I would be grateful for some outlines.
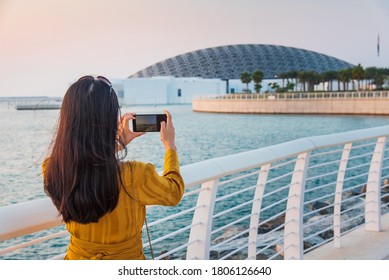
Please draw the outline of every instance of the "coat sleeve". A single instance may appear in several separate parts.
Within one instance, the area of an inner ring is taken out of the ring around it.
[[[157,205],[172,206],[176,205],[180,202],[185,190],[185,185],[183,179],[180,174],[178,156],[176,150],[169,150],[165,152],[164,167],[164,171],[161,177],[156,170],[154,165],[150,164],[146,164],[143,179],[138,188],[139,201],[145,205]]]

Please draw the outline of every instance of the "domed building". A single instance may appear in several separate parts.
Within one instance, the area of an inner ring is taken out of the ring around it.
[[[239,45],[231,45],[202,49],[175,56],[152,65],[130,76],[130,78],[140,78],[160,76],[187,77],[200,77],[206,79],[218,79],[229,80],[240,79],[240,75],[245,71],[252,73],[257,70],[261,70],[264,75],[264,79],[274,79],[279,74],[295,70],[299,71],[303,70],[312,71],[319,73],[333,70],[337,71],[343,69],[352,67],[353,65],[342,60],[323,54],[298,48],[275,45],[255,44],[241,44]]]
[[[291,71],[314,71],[319,73],[334,70],[339,70],[352,67],[352,64],[330,56],[315,52],[297,48],[276,45],[254,44],[238,44],[202,49],[182,54],[163,60],[135,73],[128,78],[114,85],[118,90],[120,103],[124,105],[163,104],[174,104],[191,103],[196,96],[220,95],[228,93],[241,92],[247,87],[241,83],[240,77],[243,72],[252,73],[257,70],[261,70],[266,80],[262,83],[267,85],[270,79],[276,79],[279,74]],[[261,88],[267,91],[266,87]]]

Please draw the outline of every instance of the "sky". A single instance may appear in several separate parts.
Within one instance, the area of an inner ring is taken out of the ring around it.
[[[204,48],[235,44],[272,44],[306,49],[335,57],[354,64],[360,63],[363,67],[389,67],[389,0],[109,0],[0,0],[0,96],[63,96],[69,85],[83,75],[102,75],[112,79],[123,79],[140,70],[159,61],[184,53]],[[379,33],[380,55],[377,57],[377,43]]]

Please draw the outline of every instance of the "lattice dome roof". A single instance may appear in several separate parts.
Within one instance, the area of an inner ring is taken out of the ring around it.
[[[159,62],[135,73],[129,78],[137,78],[159,76],[190,77],[215,78],[226,79],[240,79],[241,74],[246,71],[252,73],[258,69],[262,71],[264,75],[264,79],[274,78],[276,75],[294,70],[299,71],[304,70],[311,71],[315,71],[319,73],[333,70],[337,71],[343,69],[353,67],[353,65],[342,60],[323,54],[303,49],[276,45],[254,44],[243,44],[239,45],[231,45],[202,49],[175,56]]]

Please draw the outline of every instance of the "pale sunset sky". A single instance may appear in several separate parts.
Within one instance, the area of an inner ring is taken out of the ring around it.
[[[380,67],[389,67],[389,0],[110,0],[0,0],[0,96],[29,96],[34,95],[63,96],[69,84],[81,76],[88,74],[99,74],[111,78],[124,78],[150,65],[173,56],[199,49],[232,44],[271,44],[295,47],[318,52],[338,58],[354,64],[361,63],[363,67],[375,66]],[[377,39],[379,33],[380,39],[380,57],[377,56]]]

